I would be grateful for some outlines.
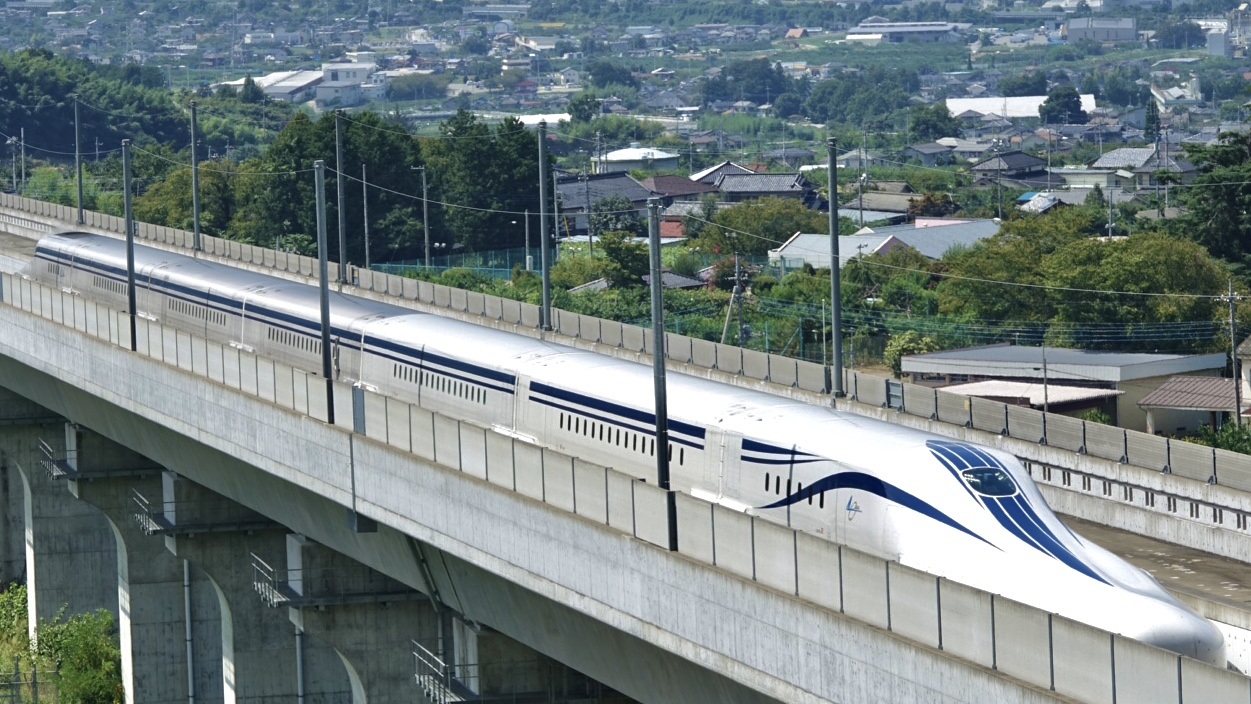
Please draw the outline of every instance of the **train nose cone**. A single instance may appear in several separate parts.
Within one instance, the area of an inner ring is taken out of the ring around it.
[[[1140,638],[1144,642],[1223,668],[1227,665],[1225,649],[1226,643],[1223,633],[1210,621],[1196,614],[1183,612],[1172,619],[1159,622]]]

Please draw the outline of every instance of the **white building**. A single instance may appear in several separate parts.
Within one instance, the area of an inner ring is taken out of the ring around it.
[[[630,147],[609,152],[603,156],[602,160],[592,156],[592,162],[596,173],[608,173],[629,171],[634,169],[657,170],[678,169],[680,159],[680,155],[666,152],[652,148],[642,147],[637,143],[632,143]]]

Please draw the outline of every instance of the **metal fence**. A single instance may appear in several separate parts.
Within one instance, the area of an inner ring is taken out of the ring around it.
[[[36,668],[30,667],[23,669],[20,657],[15,656],[12,671],[0,671],[0,704],[55,704],[61,701],[58,683],[60,678],[59,671],[41,672]]]
[[[1034,684],[1088,702],[1246,701],[1251,695],[1250,679],[870,555],[762,519],[684,495],[678,495],[679,552],[691,558]],[[335,425],[390,446],[660,546],[667,545],[665,491],[632,477],[391,398],[338,383],[334,384]],[[145,320],[137,320],[139,354],[323,421],[328,418],[325,380],[306,372]],[[0,314],[16,324],[14,307],[129,349],[127,315],[61,291],[5,274],[0,277],[0,291],[7,305]],[[862,401],[916,407],[936,413],[963,411],[963,421],[997,433],[1003,424],[1035,435],[1042,426],[1001,411],[1005,406],[970,400],[970,405],[946,403],[930,389],[901,384],[893,395],[885,380],[865,378],[856,390]],[[1135,457],[1164,449],[1146,436],[1128,444]],[[1125,449],[1090,431],[1086,441]],[[647,343],[641,330],[633,344]],[[1064,437],[1079,437],[1072,425]]]

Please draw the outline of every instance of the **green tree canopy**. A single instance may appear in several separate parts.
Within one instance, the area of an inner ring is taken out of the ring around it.
[[[713,217],[713,225],[703,227],[696,242],[703,251],[716,254],[765,254],[770,249],[777,248],[797,232],[824,232],[828,230],[828,215],[805,207],[798,199],[768,197],[742,203],[719,210]]]
[[[1080,96],[1075,88],[1066,85],[1057,87],[1048,92],[1046,100],[1039,106],[1039,114],[1042,121],[1046,124],[1084,124],[1089,120],[1088,116],[1082,109]]]
[[[1193,180],[1182,196],[1188,211],[1182,220],[1180,231],[1206,247],[1215,256],[1237,263],[1245,263],[1251,248],[1251,133],[1225,133],[1220,136],[1220,142],[1212,146],[1186,145],[1187,155],[1199,167],[1200,175]]]
[[[912,138],[918,141],[931,141],[939,138],[955,136],[961,134],[962,123],[951,115],[945,101],[939,101],[929,106],[916,106],[911,109],[909,115]]]
[[[1004,76],[1000,81],[999,88],[1003,95],[1008,97],[1027,96],[1038,96],[1047,94],[1047,78],[1045,73],[1040,71]]]

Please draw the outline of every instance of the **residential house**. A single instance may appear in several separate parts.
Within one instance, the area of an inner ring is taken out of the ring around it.
[[[727,174],[756,174],[755,170],[730,161],[725,161],[695,173],[690,176],[690,180],[714,185],[719,181],[721,177]]]
[[[937,260],[954,247],[967,247],[998,232],[1000,223],[986,219],[964,220],[933,219],[920,219],[914,224],[863,228],[852,235],[839,235],[838,242],[840,268],[853,258],[875,254],[884,254],[903,248],[915,251],[930,259]],[[781,246],[769,252],[770,262],[787,269],[798,268],[805,264],[820,268],[828,268],[830,260],[830,239],[828,233],[797,233]]]
[[[798,147],[783,147],[783,148],[763,153],[761,157],[767,161],[781,162],[791,168],[796,168],[801,165],[811,162],[815,155],[814,151]]]
[[[698,201],[707,194],[718,192],[715,185],[694,181],[688,178],[674,175],[663,175],[646,178],[638,181],[646,188],[661,199],[664,206],[668,206],[677,201]]]
[[[576,87],[581,85],[581,76],[578,70],[571,67],[567,67],[556,72],[557,81],[562,85],[569,87]]]
[[[945,145],[934,142],[927,142],[910,145],[901,150],[905,159],[917,161],[924,166],[931,167],[951,163],[952,159],[952,149]]]
[[[856,149],[836,156],[836,168],[862,171],[867,167],[878,167],[892,165],[892,161],[880,152],[872,150],[864,150]]]
[[[1047,160],[1019,151],[1011,151],[991,156],[972,166],[971,170],[975,175],[997,179],[1003,178],[1012,179],[1021,179],[1036,175],[1044,170]]]
[[[1170,174],[1181,183],[1188,183],[1198,175],[1198,170],[1195,165],[1183,158],[1184,153],[1179,149],[1174,149],[1171,154],[1158,146],[1139,148],[1118,148],[1104,154],[1089,165],[1091,169],[1127,172],[1132,175],[1132,183],[1124,184],[1131,187],[1144,188],[1157,186],[1158,174],[1162,171]]]
[[[651,190],[624,172],[583,175],[571,174],[557,177],[556,188],[561,224],[560,237],[588,232],[587,212],[600,200],[616,196],[624,197],[640,215],[645,213],[647,201],[654,195]]]
[[[825,208],[827,202],[817,191],[817,187],[800,173],[750,173],[746,174],[730,173],[723,173],[714,184],[728,202],[741,202],[766,197],[793,198],[801,200],[807,207],[818,210]]]

